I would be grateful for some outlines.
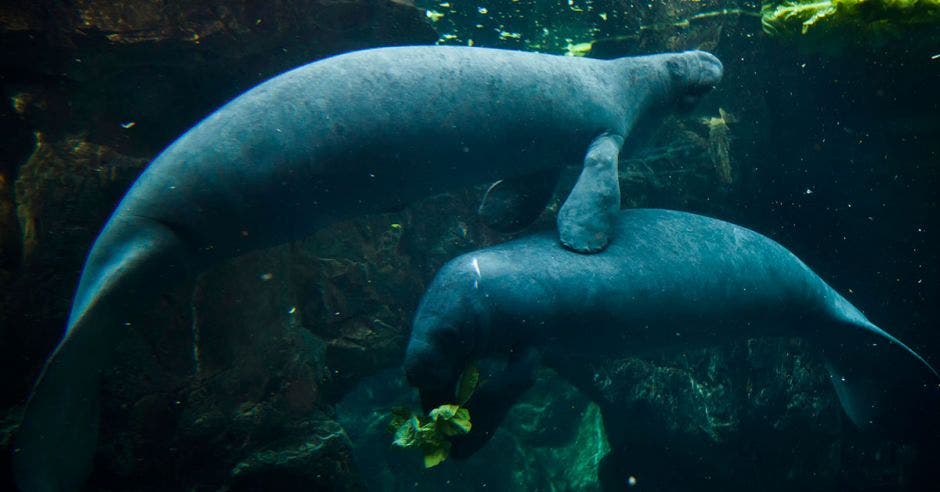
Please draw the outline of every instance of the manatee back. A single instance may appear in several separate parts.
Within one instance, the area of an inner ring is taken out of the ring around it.
[[[612,94],[613,65],[609,62],[511,51],[429,46],[384,48],[359,51],[321,60],[281,74],[242,94],[200,122],[160,154],[138,180],[121,205],[127,213],[156,218],[186,232],[198,247],[250,249],[303,236],[327,215],[336,218],[398,206],[424,195],[465,185],[488,182],[580,160],[589,142],[598,134],[624,122],[623,108]]]
[[[698,215],[664,210],[639,209],[622,211],[618,217],[616,238],[606,251],[588,256],[561,249],[554,233],[535,235],[465,255],[452,261],[441,273],[453,276],[453,271],[472,272],[473,285],[463,291],[469,304],[480,305],[487,328],[480,331],[496,339],[485,345],[504,348],[520,339],[542,343],[548,340],[566,339],[565,343],[585,343],[584,350],[637,350],[664,348],[676,342],[676,332],[682,333],[683,343],[718,343],[729,337],[771,335],[808,326],[800,320],[825,318],[829,287],[796,257],[774,241],[742,227]],[[621,347],[609,340],[626,340]],[[592,337],[582,336],[588,328]],[[601,345],[591,340],[608,340]]]
[[[620,274],[614,289],[623,289],[616,298],[621,302],[632,302],[648,308],[644,315],[653,323],[672,318],[675,323],[723,325],[722,334],[730,335],[736,320],[739,327],[757,335],[772,334],[781,329],[793,330],[793,322],[823,317],[829,300],[829,286],[791,252],[771,239],[746,228],[716,219],[690,213],[653,209],[623,211],[617,224],[617,238],[607,254],[618,262]],[[743,326],[759,321],[766,326]]]

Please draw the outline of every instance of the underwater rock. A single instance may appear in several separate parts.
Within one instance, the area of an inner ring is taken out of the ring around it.
[[[303,241],[297,258],[294,279],[301,290],[298,307],[303,316],[303,326],[325,341],[325,362],[330,378],[327,389],[333,399],[346,392],[356,380],[397,363],[406,338],[412,307],[416,305],[425,282],[414,270],[412,257],[400,248],[403,237],[411,233],[409,212],[395,214],[385,214],[337,224]]]
[[[519,480],[532,485],[543,483],[553,490],[597,491],[601,489],[598,474],[598,465],[610,450],[600,409],[595,403],[587,401],[584,396],[552,372],[547,370],[541,372],[538,382],[508,414],[504,424],[506,431],[518,442],[517,447],[526,464],[522,471],[515,471],[513,480]],[[484,448],[492,457],[474,458],[481,461],[495,461],[501,450],[497,443]]]
[[[31,285],[32,289],[41,288],[45,297],[65,305],[84,256],[81,250],[91,243],[110,211],[133,179],[146,164],[146,160],[123,155],[111,148],[74,136],[61,140],[49,140],[41,133],[36,135],[35,147],[27,161],[19,169],[14,190],[16,210],[21,236],[21,259],[24,281],[42,281],[42,285]],[[67,306],[58,306],[60,316],[64,316]],[[28,292],[16,292],[21,296]]]
[[[20,236],[15,210],[12,184],[7,175],[0,173],[0,285],[6,286],[13,274],[12,269],[19,264]]]
[[[349,472],[353,469],[351,443],[342,428],[333,421],[317,423],[315,432],[303,438],[284,441],[254,453],[235,465],[231,471],[232,480],[229,490],[237,491],[248,490],[320,490],[353,491],[367,490],[355,474]]]
[[[82,244],[89,244],[110,211],[139,171],[147,164],[147,160],[123,155],[111,148],[88,141],[81,137],[71,137],[58,141],[48,141],[43,134],[37,134],[36,144],[31,156],[19,170],[15,189],[17,213],[22,233],[22,247],[23,263],[26,268],[43,263],[49,264],[63,256],[82,256],[75,248]]]
[[[152,155],[196,121],[235,95],[275,74],[325,56],[372,46],[433,43],[437,36],[416,7],[392,0],[281,0],[260,3],[247,0],[215,0],[201,3],[182,0],[84,0],[80,2],[39,1],[31,2],[8,2],[0,5],[0,41],[6,48],[0,67],[6,92],[24,92],[34,97],[23,116],[36,129],[58,137],[69,133],[92,132],[97,141],[132,155]]]
[[[916,454],[909,446],[886,439],[873,448],[865,437],[849,431],[821,362],[800,339],[764,338],[736,342],[728,346],[688,350],[682,353],[642,359],[606,360],[584,369],[594,381],[592,389],[623,425],[621,429],[606,429],[619,435],[626,444],[620,457],[630,461],[623,469],[636,471],[639,482],[660,490],[725,490],[739,483],[759,484],[763,490],[789,490],[806,487],[822,490],[859,490],[880,480],[893,481],[898,488],[907,487]],[[657,483],[648,481],[655,475]]]
[[[547,467],[546,471],[554,478],[554,482],[564,484],[562,488],[566,488],[570,490],[587,491],[600,490],[598,467],[603,458],[610,452],[610,446],[607,440],[600,409],[596,404],[590,403],[585,410],[581,419],[577,425],[577,430],[574,440],[564,447],[543,449],[542,452],[549,455],[542,459],[548,463],[566,463],[565,467]]]
[[[352,38],[350,31],[357,34],[370,29],[389,29],[381,23],[412,22],[394,26],[404,32],[420,32],[423,27],[411,2],[391,0],[367,3],[361,0],[276,0],[261,4],[247,0],[216,0],[197,2],[182,0],[85,0],[67,3],[50,0],[36,0],[25,5],[5,4],[0,10],[0,28],[9,31],[38,31],[61,37],[55,40],[65,44],[72,38],[100,32],[112,43],[125,44],[174,40],[196,43],[216,34],[239,35],[256,35],[308,30],[340,32]]]
[[[835,424],[839,418],[838,406],[820,362],[804,353],[802,341],[786,339],[751,339],[733,346],[684,350],[682,354],[646,359],[609,360],[587,369],[592,371],[593,387],[606,404],[629,413],[641,413],[672,434],[717,443],[733,439],[743,429],[751,427],[757,422],[765,422],[772,428],[782,430],[787,427],[823,419]],[[773,416],[774,421],[767,423],[767,416]]]

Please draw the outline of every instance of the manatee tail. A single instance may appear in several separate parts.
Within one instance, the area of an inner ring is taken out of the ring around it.
[[[838,330],[827,337],[823,344],[823,351],[830,377],[842,406],[851,421],[860,429],[900,437],[914,437],[938,425],[940,416],[940,375],[926,360],[906,345],[872,323],[853,305],[833,291],[834,299],[833,305],[840,325]]]
[[[78,490],[91,471],[97,440],[99,399],[98,390],[101,373],[108,364],[111,355],[137,313],[152,302],[156,294],[180,281],[181,274],[191,263],[192,255],[178,235],[165,225],[148,219],[115,217],[110,220],[92,248],[82,274],[65,335],[47,362],[29,398],[23,420],[14,440],[13,468],[17,486],[24,492]]]
[[[73,344],[63,341],[49,359],[30,397],[25,415],[14,441],[13,464],[17,486],[24,492],[45,492],[77,490],[89,474],[97,440],[98,412],[98,389],[99,375],[97,370],[81,366],[88,365],[81,350]]]

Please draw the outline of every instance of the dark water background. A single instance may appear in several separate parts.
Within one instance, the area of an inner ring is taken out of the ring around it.
[[[748,226],[783,243],[878,324],[940,366],[938,191],[940,168],[940,90],[940,40],[935,29],[911,32],[882,46],[854,47],[828,54],[767,36],[754,16],[730,14],[675,27],[676,22],[719,7],[758,11],[756,3],[727,1],[466,2],[418,2],[418,8],[392,1],[155,1],[82,2],[45,1],[0,5],[1,77],[6,102],[0,110],[0,345],[3,464],[1,488],[11,487],[8,471],[9,441],[30,384],[61,332],[84,255],[110,210],[149,159],[191,125],[233,96],[282,70],[325,56],[374,45],[450,43],[563,52],[567,45],[599,39],[588,56],[609,57],[697,48],[713,51],[725,64],[726,78],[692,115],[670,119],[650,138],[650,149],[621,162],[624,206],[664,207],[703,213]],[[151,324],[132,334],[104,388],[102,438],[88,490],[412,490],[598,490],[596,463],[604,438],[595,407],[558,377],[546,372],[490,445],[472,459],[422,471],[418,456],[391,449],[383,420],[390,406],[413,399],[398,370],[414,307],[437,266],[459,253],[510,238],[487,231],[473,215],[482,190],[467,190],[425,200],[398,214],[370,217],[337,226],[304,241],[232,260],[189,285],[160,299]],[[936,426],[914,441],[860,435],[842,415],[820,363],[799,340],[744,340],[647,359],[596,361],[598,391],[624,403],[639,490],[931,490],[938,478]],[[718,107],[728,111],[732,181],[723,183],[708,153],[709,133],[701,119],[718,116]],[[551,210],[534,227],[551,227]],[[423,8],[446,14],[433,23]],[[628,475],[604,480],[627,487]]]

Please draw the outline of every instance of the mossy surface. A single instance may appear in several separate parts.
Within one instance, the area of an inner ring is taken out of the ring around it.
[[[788,2],[766,1],[762,8],[762,24],[765,32],[778,38],[803,38],[814,43],[821,50],[840,49],[851,44],[881,46],[889,42],[906,39],[912,31],[932,30],[934,35],[916,36],[927,43],[936,40],[937,30],[940,26],[940,0],[797,0]]]

